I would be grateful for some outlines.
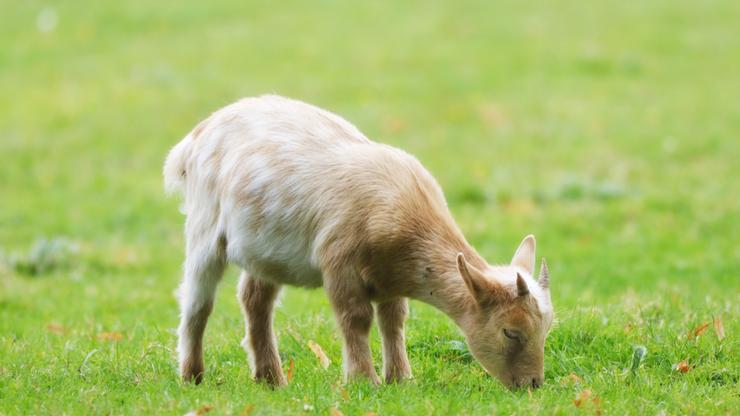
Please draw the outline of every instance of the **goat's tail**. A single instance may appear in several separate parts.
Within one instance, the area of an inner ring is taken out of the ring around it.
[[[167,157],[163,168],[164,184],[165,190],[167,194],[179,194],[184,195],[185,191],[185,183],[187,174],[186,167],[187,161],[190,155],[193,142],[191,135],[189,134],[171,149]]]

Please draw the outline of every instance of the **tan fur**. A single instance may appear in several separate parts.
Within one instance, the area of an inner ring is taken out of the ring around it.
[[[245,318],[246,326],[246,334],[243,344],[252,357],[252,366],[256,380],[263,381],[273,385],[280,386],[285,385],[286,381],[282,371],[280,358],[278,353],[276,340],[272,329],[273,307],[280,289],[279,285],[249,277],[246,272],[242,272],[239,285],[239,298]]]
[[[383,343],[383,360],[384,378],[387,383],[397,382],[412,377],[410,365],[407,357],[405,345],[404,324],[408,314],[408,304],[406,298],[400,298],[394,300],[378,303],[377,307],[378,323]]]
[[[179,349],[185,379],[193,377],[193,371],[202,371],[201,331],[187,330],[200,315],[190,312],[213,302],[213,293],[227,261],[244,268],[239,295],[248,324],[245,346],[253,355],[254,377],[274,385],[285,385],[272,326],[272,309],[280,285],[323,286],[330,300],[344,341],[344,365],[346,378],[363,377],[378,384],[368,340],[375,309],[383,340],[384,378],[389,383],[412,376],[404,344],[404,322],[408,312],[407,297],[424,301],[447,313],[463,330],[472,352],[486,370],[508,385],[538,385],[542,382],[544,340],[552,320],[548,288],[532,280],[534,264],[534,237],[524,239],[509,266],[490,266],[467,242],[449,212],[439,185],[415,158],[400,150],[372,142],[342,118],[307,104],[273,95],[243,100],[214,113],[172,150],[165,164],[165,179],[168,189],[181,189],[185,197],[187,252],[186,271],[181,290],[182,318]],[[520,337],[515,341],[504,337],[505,330]]]

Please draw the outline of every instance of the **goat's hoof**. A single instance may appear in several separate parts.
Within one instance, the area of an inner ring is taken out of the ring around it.
[[[286,380],[281,370],[276,371],[271,369],[264,370],[259,370],[255,373],[254,378],[258,383],[264,383],[274,388],[280,388],[286,386],[287,384]]]
[[[189,383],[193,383],[197,385],[201,384],[204,374],[204,365],[196,363],[186,363],[181,369],[181,377],[184,382]]]

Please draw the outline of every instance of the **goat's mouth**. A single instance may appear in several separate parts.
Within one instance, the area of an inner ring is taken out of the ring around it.
[[[484,370],[491,376],[503,384],[507,389],[514,391],[524,389],[536,389],[541,387],[544,381],[543,377],[535,376],[516,376],[507,371],[497,372],[492,371],[483,366]]]
[[[543,377],[535,376],[525,376],[517,377],[515,376],[508,380],[511,381],[507,385],[510,390],[529,389],[537,389],[542,386],[544,381]]]
[[[471,352],[485,372],[493,378],[497,380],[507,388],[511,390],[525,389],[530,388],[539,388],[543,381],[534,377],[530,378],[516,375],[504,364],[494,362],[491,364],[485,363],[477,357],[475,353],[471,349]]]

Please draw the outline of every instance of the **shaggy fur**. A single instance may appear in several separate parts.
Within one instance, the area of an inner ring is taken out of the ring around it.
[[[324,288],[332,304],[344,342],[345,377],[364,377],[378,384],[367,339],[376,312],[383,342],[384,378],[388,383],[412,376],[404,344],[404,322],[408,313],[407,298],[419,299],[438,308],[451,317],[465,334],[472,352],[485,369],[508,386],[537,386],[542,383],[544,342],[553,318],[547,275],[534,281],[535,241],[531,235],[525,238],[508,266],[491,266],[468,244],[452,218],[439,185],[414,157],[396,148],[370,141],[350,123],[338,116],[305,103],[276,96],[263,96],[239,101],[212,114],[171,150],[164,165],[165,188],[184,195],[186,254],[183,283],[180,288],[181,320],[178,349],[182,378],[199,382],[203,376],[202,337],[216,288],[227,262],[243,268],[238,294],[248,324],[244,348],[250,352],[254,377],[277,386],[285,384],[272,325],[272,309],[281,285]]]

